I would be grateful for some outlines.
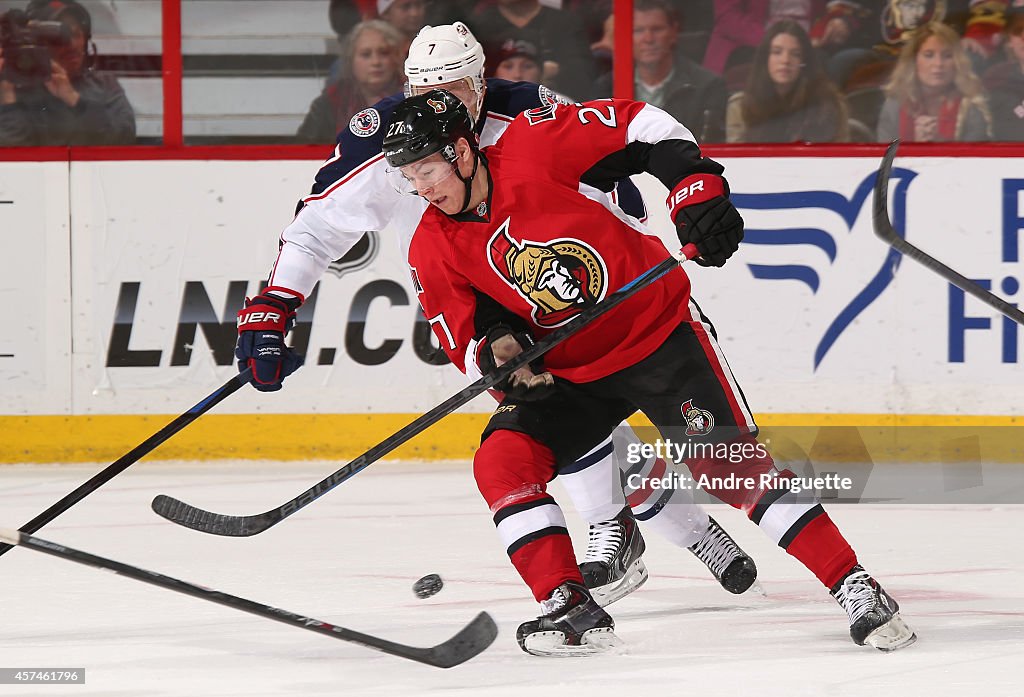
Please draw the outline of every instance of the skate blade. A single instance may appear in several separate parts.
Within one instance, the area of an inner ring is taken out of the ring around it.
[[[744,592],[752,592],[761,597],[766,599],[769,597],[766,591],[762,585],[759,580],[755,580],[749,588]]]
[[[562,631],[537,632],[530,635],[525,639],[524,644],[526,651],[532,655],[548,657],[581,657],[619,652],[624,646],[624,642],[616,636],[612,628],[598,628],[586,631],[582,636],[580,645],[565,645],[566,637]]]
[[[897,612],[890,621],[880,626],[865,638],[865,644],[884,652],[892,652],[913,644],[917,639],[916,633],[910,628]]]
[[[630,566],[620,580],[593,589],[589,589],[592,597],[599,606],[605,607],[625,597],[640,588],[649,578],[648,572],[642,559],[637,559]]]

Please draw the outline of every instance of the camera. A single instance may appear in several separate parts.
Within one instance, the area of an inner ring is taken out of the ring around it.
[[[0,16],[0,48],[2,48],[3,68],[0,72],[0,80],[10,81],[17,86],[26,86],[45,82],[51,75],[51,48],[69,45],[71,41],[70,30],[60,21],[32,21],[25,12],[18,10],[11,10]]]

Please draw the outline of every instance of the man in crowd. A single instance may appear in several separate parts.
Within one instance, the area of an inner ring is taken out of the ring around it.
[[[727,89],[723,79],[679,52],[680,22],[676,8],[667,0],[636,0],[633,10],[634,14],[633,38],[635,69],[634,94],[637,99],[659,107],[687,126],[701,143],[724,142]],[[610,95],[610,83],[604,89]]]
[[[92,35],[90,15],[83,6],[72,0],[32,0],[25,13],[13,9],[4,16],[5,34],[11,36],[28,31],[27,22],[59,23],[65,36],[47,41],[51,55],[47,60],[34,55],[29,59],[0,55],[0,146],[85,145],[117,145],[134,143],[136,130],[134,113],[116,77],[92,71],[95,50],[90,51]],[[8,51],[17,51],[18,47],[8,44]]]

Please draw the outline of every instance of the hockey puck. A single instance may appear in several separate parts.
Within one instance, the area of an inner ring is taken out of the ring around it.
[[[418,598],[425,599],[438,593],[443,587],[443,582],[439,575],[435,574],[429,574],[416,581],[413,586],[413,591]]]

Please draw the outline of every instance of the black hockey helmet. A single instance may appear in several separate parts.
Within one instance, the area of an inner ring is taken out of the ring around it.
[[[454,145],[460,137],[466,139],[475,150],[477,141],[472,119],[467,108],[462,101],[446,90],[436,89],[425,93],[406,98],[394,111],[389,122],[383,142],[383,149],[386,160],[391,167],[398,168],[418,161],[439,151],[450,164],[456,160]]]
[[[450,92],[439,88],[425,93],[406,98],[394,111],[389,122],[383,144],[385,159],[393,170],[415,163],[439,152],[465,187],[463,201],[459,212],[464,212],[469,206],[473,181],[476,175],[480,160],[473,120],[465,104]],[[465,138],[471,147],[473,155],[473,166],[469,176],[464,176],[459,169],[455,145],[459,138]]]

